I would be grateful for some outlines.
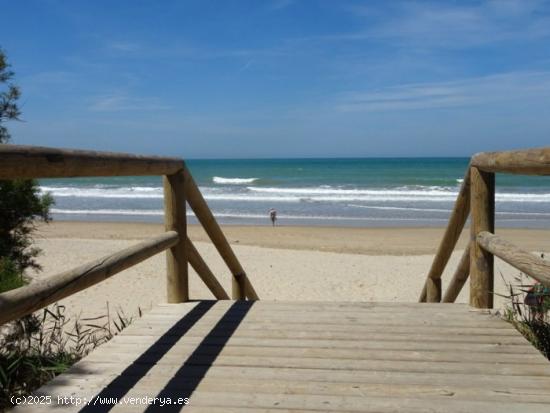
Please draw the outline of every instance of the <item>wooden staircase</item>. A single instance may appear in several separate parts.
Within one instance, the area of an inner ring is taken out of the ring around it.
[[[227,241],[182,159],[16,146],[0,145],[0,179],[94,176],[163,175],[166,232],[124,250],[66,272],[46,277],[24,287],[0,294],[0,324],[22,317],[101,281],[160,252],[167,251],[167,304],[159,306],[36,392],[36,404],[18,405],[16,411],[185,411],[214,413],[347,412],[538,413],[550,411],[550,364],[511,325],[490,314],[493,292],[493,254],[499,257],[550,288],[550,263],[518,248],[494,234],[494,172],[550,175],[550,148],[479,154],[473,157],[440,246],[428,275],[418,303],[263,302]],[[187,236],[185,207],[189,205],[230,270],[232,282],[231,300]],[[471,239],[444,297],[441,290],[441,275],[471,210]],[[189,302],[188,263],[192,266],[218,301]],[[470,276],[470,306],[440,302],[453,302]]]

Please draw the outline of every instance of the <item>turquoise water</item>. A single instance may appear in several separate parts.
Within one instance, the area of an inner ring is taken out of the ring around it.
[[[280,225],[395,226],[443,226],[447,220],[468,163],[467,158],[368,158],[364,159],[282,159],[260,160],[189,160],[187,164],[217,218],[224,224],[269,224],[268,214],[269,208],[276,208]],[[54,218],[68,220],[132,220],[161,222],[162,218],[162,183],[160,177],[122,177],[118,178],[58,179],[41,181],[42,190],[51,192],[55,199]],[[497,175],[497,219],[499,226],[550,227],[550,178],[507,175]],[[191,223],[195,218],[190,214]]]

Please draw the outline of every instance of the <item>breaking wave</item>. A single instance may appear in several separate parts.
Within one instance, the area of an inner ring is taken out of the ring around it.
[[[212,179],[214,183],[219,184],[239,185],[248,184],[252,183],[258,180],[260,178],[229,178],[214,176],[213,179]]]

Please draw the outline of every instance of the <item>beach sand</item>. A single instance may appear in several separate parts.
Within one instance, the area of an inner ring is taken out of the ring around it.
[[[261,299],[272,300],[329,301],[391,301],[416,302],[445,228],[354,228],[225,226],[223,229]],[[36,278],[70,269],[91,260],[110,254],[163,231],[163,227],[157,224],[125,223],[56,222],[40,226],[34,240],[44,253],[38,258],[44,269]],[[108,304],[111,312],[120,308],[128,316],[136,316],[139,307],[143,312],[166,299],[165,266],[165,254],[160,254],[101,283],[63,300],[69,315],[87,317],[105,314]],[[190,237],[203,257],[226,290],[230,292],[231,278],[229,272],[201,227],[189,226]],[[498,229],[498,234],[530,251],[550,251],[550,230]],[[520,272],[497,259],[495,263],[495,288],[498,293],[507,293],[501,274],[509,281]],[[462,254],[468,231],[464,232],[443,276],[443,288],[447,285]],[[195,273],[190,269],[190,294],[192,299],[210,299],[212,296]],[[467,283],[457,301],[467,302],[469,287]],[[501,307],[503,299],[496,297],[497,306]]]

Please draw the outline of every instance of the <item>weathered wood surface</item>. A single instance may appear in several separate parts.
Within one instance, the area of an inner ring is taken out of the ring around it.
[[[186,177],[182,169],[174,174],[163,177],[164,200],[164,219],[166,231],[174,231],[179,234],[179,242],[166,251],[167,303],[177,303],[189,301],[188,259],[187,254],[187,237],[185,183]]]
[[[469,276],[470,266],[470,242],[467,247],[464,251],[459,263],[451,280],[443,298],[443,303],[454,303],[456,299],[460,293],[465,283]]]
[[[184,161],[178,158],[146,156],[140,156],[121,153],[101,152],[51,148],[34,146],[24,146],[0,144],[0,179],[31,178],[83,177],[88,176],[130,176],[163,175],[172,174],[184,168]]]
[[[440,278],[449,260],[468,217],[470,209],[470,169],[469,166],[466,172],[456,201],[443,237],[428,273],[427,279],[418,302],[439,302],[441,298],[441,285]],[[427,290],[429,285],[432,289],[431,297],[428,300]]]
[[[495,255],[511,265],[545,285],[550,288],[550,262],[544,259],[524,250],[505,240],[489,232],[480,232],[477,237],[477,243],[485,250]]]
[[[0,325],[28,314],[102,281],[178,243],[179,237],[176,232],[170,231],[113,254],[91,262],[77,268],[55,275],[42,277],[26,286],[0,294]]]
[[[362,412],[542,412],[550,406],[550,364],[509,324],[484,312],[468,310],[467,306],[456,304],[357,303],[205,301],[196,303],[168,304],[156,307],[108,343],[93,352],[66,372],[36,392],[40,395],[86,397],[116,397],[123,401],[133,397],[189,397],[189,405],[182,411],[201,412]],[[111,411],[145,411],[148,405],[117,404]],[[80,411],[83,407],[65,406],[60,411]],[[56,410],[54,405],[37,410],[43,411]],[[20,408],[15,411],[36,411],[31,408]]]
[[[470,305],[476,308],[493,308],[494,278],[494,260],[493,255],[482,249],[476,241],[476,237],[480,232],[485,231],[494,233],[495,211],[495,177],[494,173],[484,172],[473,166],[470,173],[471,183],[471,223],[470,228],[471,232],[470,239]]]
[[[186,189],[187,201],[192,209],[224,261],[233,275],[232,282],[232,298],[243,300],[246,298],[253,300],[257,300],[259,298],[244,270],[228,242],[201,193],[193,178],[187,169],[185,169],[186,179]]]
[[[478,153],[472,157],[471,165],[480,169],[486,172],[498,172],[531,175],[550,175],[550,147],[538,148],[523,150]]]

